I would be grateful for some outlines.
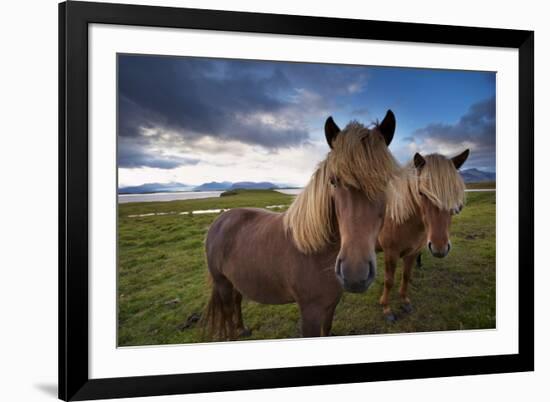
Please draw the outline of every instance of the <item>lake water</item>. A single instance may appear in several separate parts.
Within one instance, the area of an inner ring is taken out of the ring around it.
[[[297,195],[303,191],[303,188],[294,188],[292,189],[279,189],[275,191],[277,191],[284,194],[293,195]]]
[[[124,194],[118,195],[118,203],[144,202],[158,202],[165,201],[186,200],[191,199],[212,198],[219,197],[223,191],[199,191],[195,192],[166,192],[160,193],[138,194]],[[279,189],[278,191],[285,194],[296,195],[300,193],[303,189]]]
[[[124,194],[118,195],[118,203],[124,203],[138,202],[169,201],[195,199],[219,197],[222,191],[201,191],[199,192],[168,192],[160,193],[138,194]]]

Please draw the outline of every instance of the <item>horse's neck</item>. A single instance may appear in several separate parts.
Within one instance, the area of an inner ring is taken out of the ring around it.
[[[332,241],[328,243],[321,249],[315,254],[322,256],[327,260],[331,261],[335,261],[337,257],[341,247],[341,239],[337,229],[333,237]]]
[[[414,207],[412,211],[405,219],[405,220],[400,223],[393,221],[393,224],[397,227],[405,226],[410,227],[415,227],[424,230],[425,228],[422,209],[420,205],[415,201],[413,200]]]
[[[408,224],[408,225],[421,227],[425,230],[425,226],[423,217],[423,213],[421,208],[420,205],[416,205],[414,211],[407,220],[404,224]]]

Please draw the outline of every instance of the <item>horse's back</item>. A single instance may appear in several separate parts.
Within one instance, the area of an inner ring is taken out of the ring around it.
[[[206,243],[206,251],[209,270],[214,279],[227,279],[245,296],[262,303],[276,304],[292,301],[288,286],[291,264],[289,264],[289,251],[292,247],[285,235],[282,219],[282,214],[255,208],[235,208],[220,215],[211,226],[208,232]]]
[[[275,213],[257,208],[235,208],[221,214],[211,225],[208,231],[206,242],[206,250],[210,271],[214,268],[221,269],[221,263],[228,260],[233,254],[238,253],[242,254],[246,250],[242,250],[248,241],[254,240],[260,242],[262,237],[271,236],[276,237],[282,226],[281,214]]]
[[[212,272],[212,269],[219,265],[217,262],[224,258],[225,250],[230,248],[232,239],[234,239],[234,235],[238,230],[241,224],[245,222],[251,218],[251,213],[246,208],[236,208],[224,212],[218,216],[210,226],[208,230],[205,244],[207,257],[209,268]]]
[[[226,242],[232,238],[246,226],[260,223],[264,225],[279,218],[280,214],[275,213],[258,208],[235,208],[224,212],[212,223],[208,231],[206,243],[207,251],[214,244],[220,241]]]

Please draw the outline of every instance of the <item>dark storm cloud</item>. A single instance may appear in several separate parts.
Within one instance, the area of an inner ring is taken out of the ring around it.
[[[119,55],[119,136],[129,138],[142,139],[147,135],[147,140],[138,142],[145,148],[157,144],[163,133],[169,132],[175,145],[190,144],[206,136],[221,140],[230,140],[275,150],[307,143],[310,137],[310,129],[307,125],[306,118],[317,114],[328,115],[334,95],[351,94],[362,90],[365,82],[364,70],[331,66],[250,61],[233,61],[170,57]],[[122,153],[126,152],[127,167],[132,165],[131,157],[139,155],[140,164],[171,166],[176,165],[176,161],[164,163],[153,158],[150,164],[144,149],[138,152],[121,149]],[[164,146],[170,145],[163,139]]]
[[[430,148],[438,148],[453,149],[454,152],[460,152],[464,147],[469,146],[472,148],[467,164],[473,166],[493,170],[495,169],[496,119],[496,106],[495,97],[490,98],[474,104],[468,110],[455,124],[437,123],[433,123],[419,129],[414,132],[414,137],[415,141],[420,140],[425,145]]]
[[[275,72],[272,76],[264,77],[254,76],[246,71],[225,76],[223,71],[216,70],[216,63],[203,60],[159,57],[122,56],[119,62],[120,136],[140,136],[142,128],[161,128],[178,132],[183,138],[192,139],[206,135],[268,146],[276,146],[279,141],[283,146],[299,142],[307,138],[307,131],[298,129],[276,130],[270,127],[255,127],[251,124],[239,123],[239,113],[264,112],[277,112],[285,105],[275,97],[280,87],[286,85],[284,76]]]

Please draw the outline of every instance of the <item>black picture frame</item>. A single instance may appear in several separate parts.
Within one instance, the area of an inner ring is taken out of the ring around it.
[[[297,16],[131,5],[71,1],[59,4],[59,398],[66,400],[82,400],[282,387],[481,374],[529,371],[534,370],[534,59],[534,32],[515,30]],[[519,341],[517,354],[320,366],[100,379],[89,379],[88,320],[88,99],[88,27],[90,23],[180,28],[222,31],[312,36],[513,48],[519,51],[519,237],[518,273],[519,279]]]

